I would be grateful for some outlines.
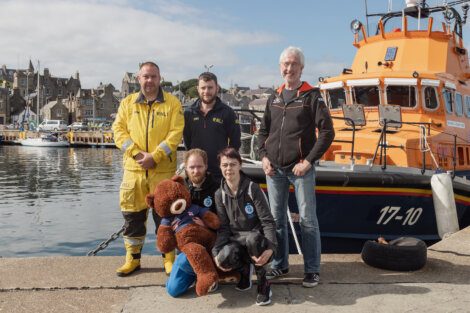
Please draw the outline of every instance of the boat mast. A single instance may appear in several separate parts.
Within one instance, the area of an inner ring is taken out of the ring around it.
[[[38,59],[38,72],[37,77],[38,75],[37,86],[37,104],[36,121],[36,129],[38,129],[39,123],[39,112],[40,90],[40,63]]]

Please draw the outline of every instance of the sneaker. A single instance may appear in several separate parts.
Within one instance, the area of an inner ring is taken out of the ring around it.
[[[240,279],[236,287],[237,290],[241,291],[245,291],[251,289],[252,285],[252,278],[251,280],[254,271],[254,267],[252,263],[248,264],[245,264],[240,273]]]
[[[303,281],[301,286],[309,288],[317,286],[320,280],[320,276],[319,273],[306,273],[305,272]]]
[[[289,273],[289,269],[287,268],[285,269],[272,269],[266,273],[266,278],[268,279],[272,279],[283,276]]]
[[[271,303],[272,293],[272,292],[269,281],[265,279],[264,282],[259,285],[258,286],[258,292],[256,301],[256,305],[263,306],[267,305]]]

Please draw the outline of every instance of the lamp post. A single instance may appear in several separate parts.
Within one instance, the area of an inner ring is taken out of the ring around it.
[[[213,66],[214,65],[211,65],[207,66],[209,65],[204,65],[205,68],[207,72],[211,72],[210,71]]]
[[[28,70],[26,72],[27,79],[26,80],[26,85],[25,96],[28,96],[26,97],[25,97],[28,103],[29,99],[29,76],[31,73],[28,68]]]
[[[180,81],[178,80],[177,79],[178,89],[179,90],[178,95],[179,100],[181,103],[181,90]]]
[[[95,105],[96,107],[95,98],[95,92],[92,88],[92,114],[93,124],[95,127]]]
[[[25,114],[28,119],[27,121],[29,124],[29,108],[30,104],[29,99],[30,101],[29,90],[29,76],[31,73],[28,67],[28,69],[26,72],[27,79],[26,80],[26,88],[25,93],[26,105],[26,109]],[[24,116],[23,121],[25,118]],[[33,74],[34,76],[34,73]]]

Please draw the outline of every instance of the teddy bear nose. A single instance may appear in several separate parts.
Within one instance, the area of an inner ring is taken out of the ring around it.
[[[183,212],[186,208],[186,200],[184,199],[177,199],[177,200],[173,202],[170,208],[170,212],[173,214],[179,214]]]

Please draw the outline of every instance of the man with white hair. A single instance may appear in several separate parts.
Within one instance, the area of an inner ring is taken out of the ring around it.
[[[299,210],[302,239],[302,250],[304,261],[304,277],[302,285],[306,287],[315,287],[319,282],[321,249],[320,232],[316,213],[315,184],[315,172],[314,163],[321,158],[331,144],[334,138],[334,131],[332,121],[328,109],[321,96],[319,89],[311,86],[300,79],[304,65],[304,56],[302,50],[296,47],[288,47],[280,54],[280,71],[285,83],[268,99],[259,133],[259,148],[263,169],[266,175],[270,207],[275,220],[278,245],[268,278],[274,278],[287,274],[289,270],[288,257],[288,234],[287,207],[290,183],[294,186],[296,198]]]

